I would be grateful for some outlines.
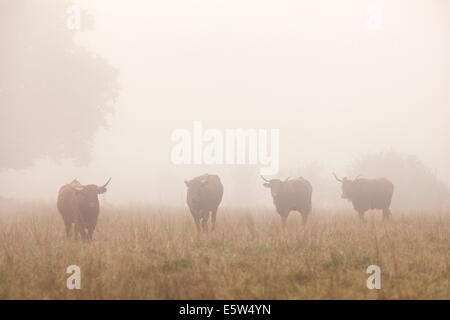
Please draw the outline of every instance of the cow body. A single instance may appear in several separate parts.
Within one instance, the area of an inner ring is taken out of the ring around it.
[[[383,218],[389,218],[391,214],[390,207],[394,189],[392,182],[385,178],[373,179],[368,179],[362,178],[351,180],[345,178],[341,180],[335,176],[338,181],[342,182],[342,198],[351,202],[354,208],[359,214],[361,220],[364,220],[364,213],[369,210],[374,209],[383,210]]]
[[[199,176],[189,181],[185,181],[187,188],[187,195],[186,197],[188,206],[196,224],[197,230],[200,233],[200,222],[201,222],[203,231],[208,232],[208,222],[210,212],[212,222],[211,231],[214,231],[217,211],[222,199],[223,193],[223,186],[218,176],[206,174],[205,175]]]
[[[305,224],[312,209],[312,204],[311,200],[312,196],[312,186],[309,181],[301,177],[295,179],[282,181],[278,179],[267,180],[263,178],[266,182],[262,185],[270,189],[275,207],[282,220],[283,227],[284,227],[288,216],[291,211],[298,211],[302,216],[303,224]]]
[[[93,185],[81,185],[76,179],[70,183],[60,188],[57,201],[57,207],[63,218],[67,236],[70,237],[72,233],[72,227],[74,227],[75,237],[76,239],[80,235],[83,240],[91,240],[96,226],[99,213],[99,207],[98,194],[106,193],[106,185],[110,182],[108,181],[104,186],[100,187]]]

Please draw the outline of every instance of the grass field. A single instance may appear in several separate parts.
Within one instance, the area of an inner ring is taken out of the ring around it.
[[[394,213],[392,221],[383,224],[380,213],[369,213],[365,224],[360,223],[356,213],[352,211],[335,213],[314,212],[306,227],[302,227],[299,213],[291,213],[284,231],[280,227],[280,219],[271,208],[255,209],[242,209],[222,208],[218,214],[217,228],[214,233],[197,235],[192,217],[185,208],[155,208],[142,206],[114,207],[102,208],[92,243],[84,243],[66,239],[62,220],[53,205],[27,205],[4,207],[0,212],[0,299],[450,299],[450,213]],[[68,290],[66,286],[66,267],[77,264],[81,269],[81,290]],[[368,290],[366,268],[373,264],[381,266],[381,290]]]

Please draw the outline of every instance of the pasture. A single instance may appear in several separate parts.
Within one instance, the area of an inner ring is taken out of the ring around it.
[[[16,204],[0,207],[0,299],[450,299],[450,212],[429,212],[413,213],[393,211],[392,221],[383,223],[380,212],[366,213],[366,223],[362,225],[353,209],[342,212],[313,211],[306,227],[302,227],[300,214],[294,212],[288,217],[286,230],[282,230],[280,218],[272,208],[243,208],[221,207],[218,212],[216,232],[207,234],[197,234],[194,222],[187,208],[156,207],[137,205],[102,207],[97,226],[91,244],[66,239],[62,220],[54,204]],[[81,290],[68,290],[66,286],[66,267],[77,264],[81,269]],[[381,267],[381,290],[370,290],[366,287],[367,267],[374,264]]]

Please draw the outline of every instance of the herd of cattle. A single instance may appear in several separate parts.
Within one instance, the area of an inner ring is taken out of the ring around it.
[[[96,225],[99,212],[98,194],[102,194],[107,191],[106,187],[111,178],[103,186],[91,185],[82,185],[76,179],[60,188],[57,203],[57,207],[63,218],[68,238],[72,233],[73,226],[76,238],[79,234],[83,240],[91,240]],[[390,207],[394,186],[389,180],[384,178],[372,179],[357,178],[352,181],[346,178],[340,179],[333,173],[334,177],[342,184],[342,198],[350,201],[362,220],[366,211],[370,209],[379,209],[383,211],[383,218],[388,218],[391,214]],[[218,175],[205,174],[185,182],[187,189],[187,203],[195,222],[198,231],[208,231],[208,221],[211,212],[211,230],[215,230],[216,215],[223,196],[223,186]],[[312,186],[310,182],[303,178],[281,180],[277,179],[268,180],[262,177],[264,181],[263,186],[270,189],[275,207],[282,220],[283,228],[290,211],[297,211],[301,213],[303,222],[305,224],[312,208],[311,200],[312,194]]]

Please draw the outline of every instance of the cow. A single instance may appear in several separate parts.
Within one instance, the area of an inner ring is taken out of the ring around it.
[[[211,231],[215,230],[216,217],[217,211],[222,199],[223,193],[223,186],[218,175],[204,174],[188,181],[184,181],[187,187],[187,195],[186,197],[188,206],[196,224],[197,231],[200,233],[200,221],[201,219],[203,232],[208,232],[208,224],[209,214],[211,211]]]
[[[370,209],[378,209],[383,211],[383,219],[388,219],[391,215],[390,207],[394,189],[392,182],[385,178],[371,179],[360,178],[358,177],[353,180],[350,180],[345,177],[342,179],[339,179],[334,172],[333,174],[336,180],[342,183],[342,193],[341,197],[351,202],[354,208],[359,214],[361,221],[364,221],[364,213]]]
[[[77,179],[73,180],[72,182],[61,187],[58,194],[57,207],[64,221],[67,238],[70,238],[72,233],[72,225],[74,226],[75,238],[77,238],[79,234],[83,240],[92,240],[92,236],[96,225],[99,212],[99,207],[98,194],[102,194],[107,191],[106,187],[111,179],[111,177],[103,186],[91,185],[81,185]]]
[[[282,220],[282,226],[285,227],[287,218],[291,210],[292,211],[298,211],[302,216],[303,225],[305,225],[312,209],[312,203],[311,199],[312,195],[312,186],[310,182],[301,177],[294,179],[287,178],[286,180],[282,181],[278,179],[274,179],[268,180],[261,176],[264,181],[263,186],[270,189],[275,207]]]

